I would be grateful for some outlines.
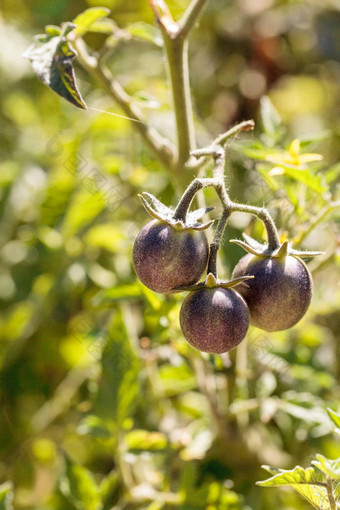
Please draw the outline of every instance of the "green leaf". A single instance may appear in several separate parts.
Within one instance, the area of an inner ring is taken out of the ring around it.
[[[125,419],[130,416],[137,403],[139,390],[140,387],[138,378],[139,368],[139,361],[131,345],[122,313],[119,309],[114,315],[108,330],[107,339],[103,349],[101,361],[102,369],[102,381],[95,399],[95,414],[101,417],[112,419],[118,427],[122,426]]]
[[[318,510],[329,510],[329,504],[325,485],[324,476],[314,466],[304,469],[297,465],[293,470],[281,470],[265,481],[257,482],[257,485],[264,487],[269,487],[288,486],[292,488],[306,499]],[[263,468],[270,472],[274,472],[275,469],[268,466],[263,466]]]
[[[266,147],[264,144],[257,140],[245,141],[235,142],[234,147],[246,156],[254,159],[265,160],[268,156],[273,155],[277,153],[277,149]]]
[[[300,147],[305,149],[310,147],[311,146],[315,145],[321,141],[325,140],[330,138],[332,134],[332,130],[324,130],[317,133],[310,135],[303,135],[299,137],[300,145]]]
[[[340,414],[336,413],[336,412],[329,408],[327,408],[327,411],[330,418],[337,428],[340,429]]]
[[[107,18],[103,18],[103,19],[96,20],[91,26],[88,31],[93,32],[105,34],[114,34],[118,29],[118,28],[115,22],[111,19]]]
[[[262,96],[260,103],[260,107],[261,119],[264,131],[266,135],[271,141],[276,142],[281,139],[284,133],[284,127],[282,123],[282,120],[278,112],[272,103],[268,96]]]
[[[138,38],[143,39],[154,44],[159,47],[163,47],[163,40],[160,31],[155,27],[144,22],[138,22],[133,24],[128,25],[125,30],[131,35]]]
[[[60,489],[64,496],[79,510],[101,510],[102,506],[99,488],[92,474],[87,469],[80,465],[72,462],[66,457],[66,467],[65,472],[60,481]]]
[[[66,237],[76,235],[81,230],[89,226],[90,224],[99,214],[105,208],[105,198],[101,192],[96,192],[92,193],[86,189],[81,189],[74,193],[69,207],[64,217],[62,228],[63,234]]]
[[[309,188],[319,194],[323,194],[328,189],[323,185],[321,176],[319,175],[314,176],[308,168],[295,167],[292,165],[279,164],[278,168],[284,168],[284,174],[289,176],[295,180],[303,183]],[[270,173],[273,176],[275,169],[272,169]]]
[[[119,482],[119,476],[117,472],[113,470],[105,477],[104,477],[99,486],[100,492],[101,497],[104,504],[104,508],[106,508],[105,504],[107,500],[108,502],[116,490],[118,486]],[[111,508],[111,505],[108,507]]]
[[[26,51],[23,56],[31,61],[33,69],[36,73],[41,81],[59,95],[78,107],[84,109],[88,109],[77,87],[72,62],[76,54],[67,41],[66,35],[76,27],[72,23],[67,23],[63,25],[61,33],[57,34],[57,27],[48,26],[46,34],[36,36],[34,42]]]
[[[125,439],[128,449],[135,452],[144,451],[162,451],[166,450],[168,446],[168,442],[166,437],[163,433],[144,430],[134,430],[127,433]]]
[[[93,298],[92,301],[93,306],[102,306],[109,305],[125,300],[137,300],[145,297],[152,309],[159,310],[163,302],[163,298],[160,297],[137,281],[130,284],[124,284],[118,285],[113,288],[99,291]]]
[[[99,416],[89,415],[81,422],[77,429],[78,434],[83,435],[90,435],[94,437],[106,438],[108,439],[113,437],[114,427],[110,425],[107,421],[102,420]]]
[[[92,31],[94,24],[99,20],[106,17],[110,14],[110,10],[104,7],[94,7],[87,9],[76,17],[73,22],[76,26],[76,32],[77,36],[81,36],[88,31]]]
[[[13,486],[11,482],[8,481],[0,485],[0,510],[13,510],[13,504],[12,506],[13,496]]]
[[[143,291],[138,283],[134,283],[132,284],[124,284],[118,285],[110,289],[106,289],[101,291],[96,294],[92,300],[92,304],[95,306],[101,306],[114,303],[119,302],[126,299],[131,300],[141,298],[143,295]]]
[[[324,172],[324,174],[325,180],[327,184],[330,184],[337,180],[340,174],[340,163],[337,163],[331,167]]]
[[[312,461],[312,464],[325,474],[325,476],[330,478],[336,481],[340,481],[340,458],[334,460],[330,460],[326,458],[320,454],[316,454],[316,461]]]

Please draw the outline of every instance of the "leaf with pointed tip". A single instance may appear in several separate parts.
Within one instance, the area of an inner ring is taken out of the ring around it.
[[[63,27],[60,35],[51,35],[51,30],[46,34],[36,36],[34,42],[26,51],[23,56],[31,61],[33,69],[36,73],[41,81],[59,95],[78,107],[84,109],[88,109],[77,87],[72,61],[76,55],[75,51],[71,48],[66,38],[67,34],[76,27],[71,23],[66,23]]]
[[[266,256],[266,255],[263,251],[261,252],[244,242],[240,240],[236,239],[231,239],[233,240],[229,240],[229,242],[236,244],[241,247],[247,252],[256,256]]]
[[[256,250],[264,250],[268,247],[265,245],[260,243],[256,240],[244,233],[242,235],[246,243]]]
[[[329,477],[335,481],[340,481],[340,458],[334,460],[330,460],[326,458],[320,454],[316,454],[316,461],[312,461],[313,466],[314,466],[324,473],[326,477]]]
[[[284,472],[284,470],[279,468],[276,468],[271,466],[265,465],[261,465],[262,469],[266,470],[267,472],[273,476]]]
[[[13,510],[13,504],[12,506],[13,496],[13,487],[12,482],[8,481],[0,485],[0,510]]]
[[[276,252],[276,253],[272,255],[277,258],[282,258],[287,256],[289,252],[289,245],[288,241],[284,241]]]
[[[172,215],[173,213],[171,209],[166,206],[153,195],[147,192],[143,192],[142,195],[145,198],[147,198],[155,210],[159,213],[163,215]]]
[[[138,196],[141,200],[144,207],[148,213],[149,214],[156,219],[157,219],[160,221],[164,221],[162,216],[156,211],[152,208],[144,197],[143,195],[139,194]]]
[[[264,131],[268,138],[274,142],[276,142],[281,139],[285,131],[281,118],[278,112],[271,101],[268,96],[263,96],[260,101],[260,107],[261,119]]]
[[[292,255],[298,256],[302,258],[308,258],[316,256],[323,255],[324,253],[325,252],[311,251],[305,251],[297,250],[290,248],[289,250],[289,254]]]
[[[211,220],[206,223],[201,224],[197,223],[186,223],[185,227],[199,231],[201,231],[205,230],[211,226],[215,221],[216,220]]]
[[[324,477],[314,466],[304,469],[298,465],[292,470],[281,470],[268,479],[257,483],[257,485],[265,487],[285,486],[289,486],[292,488],[306,499],[318,510],[329,510],[329,503],[326,490],[326,484],[324,480]],[[264,467],[268,472],[268,466]]]
[[[255,277],[252,275],[247,275],[245,276],[240,277],[224,282],[219,282],[218,286],[220,287],[227,288],[232,288],[245,282],[250,279],[252,279]]]
[[[337,428],[338,429],[340,430],[340,414],[336,413],[336,412],[329,408],[327,408],[327,412],[330,418]]]
[[[195,291],[206,287],[205,280],[204,282],[200,282],[196,284],[189,286],[183,286],[175,287],[172,289],[171,290],[172,293],[184,292],[189,291]]]
[[[81,36],[88,31],[92,31],[93,24],[99,20],[106,17],[110,14],[110,10],[104,7],[93,7],[87,9],[74,18],[73,22],[76,26],[76,32],[77,36]]]
[[[337,483],[335,486],[333,493],[334,493],[334,497],[336,501],[340,498],[340,483]]]
[[[202,208],[192,211],[187,214],[187,222],[190,223],[195,223],[207,213],[213,210],[215,208],[213,207],[208,207],[206,208]]]
[[[101,510],[102,506],[101,504],[99,488],[94,477],[90,471],[78,464],[73,463],[70,459],[66,458],[65,461],[65,473],[61,476],[60,483],[60,489],[62,493],[74,506],[80,510]]]
[[[161,33],[157,28],[152,25],[148,24],[144,22],[137,22],[126,27],[125,30],[134,37],[145,40],[154,44],[159,47],[163,47],[163,39]]]

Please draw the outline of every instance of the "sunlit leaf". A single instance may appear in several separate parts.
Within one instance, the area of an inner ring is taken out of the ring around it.
[[[13,510],[13,504],[12,506],[13,496],[13,487],[11,482],[6,482],[1,485],[0,486],[0,510]]]
[[[331,460],[326,458],[320,454],[316,454],[316,461],[312,461],[312,464],[325,474],[325,476],[330,478],[335,481],[340,481],[340,459]]]
[[[331,130],[324,130],[311,135],[304,135],[300,136],[300,144],[301,148],[307,148],[311,146],[311,145],[315,145],[321,141],[322,141],[326,140],[330,138],[332,133]]]
[[[66,465],[65,474],[61,477],[60,484],[60,489],[64,496],[68,499],[80,510],[101,510],[102,508],[99,489],[92,473],[82,466],[74,463],[67,459],[65,459]]]
[[[108,304],[112,304],[116,302],[119,302],[124,299],[133,300],[137,298],[141,298],[143,295],[143,291],[140,285],[136,281],[136,283],[118,285],[110,289],[106,289],[101,291],[96,294],[92,300],[92,304],[95,306],[104,306]]]
[[[49,26],[47,34],[36,36],[34,42],[26,51],[23,56],[31,61],[33,69],[36,73],[41,81],[55,92],[79,108],[86,109],[87,107],[79,91],[77,86],[72,62],[76,54],[68,42],[66,36],[75,26],[69,22],[64,25],[60,35],[56,35],[57,29]]]
[[[110,14],[110,10],[104,7],[93,7],[88,9],[87,9],[80,14],[75,18],[74,17],[73,22],[76,26],[76,35],[81,36],[88,31],[93,31],[95,23],[99,21],[104,18]]]
[[[117,471],[112,470],[108,475],[104,477],[99,486],[100,494],[104,504],[104,509],[106,509],[106,505],[105,504],[107,499],[109,502],[109,499],[115,491],[118,486],[119,482],[119,476],[117,472]],[[110,506],[107,508],[111,508],[111,504]]]
[[[319,194],[323,193],[328,190],[323,184],[321,176],[317,175],[313,175],[310,169],[298,167],[294,167],[291,165],[280,163],[279,170],[280,170],[279,175],[282,175],[282,169],[284,170],[284,174],[287,175],[295,180],[303,183],[312,190]],[[275,175],[277,166],[269,172],[269,175]]]
[[[102,381],[95,400],[95,412],[103,417],[113,419],[116,425],[121,426],[124,421],[130,414],[137,404],[140,388],[138,380],[139,366],[139,362],[134,351],[131,346],[124,319],[120,310],[117,310],[112,319],[109,327],[101,358],[102,374]]]
[[[337,428],[340,429],[340,414],[336,413],[336,412],[329,408],[328,407],[327,411],[330,418]]]
[[[260,108],[261,115],[261,119],[264,131],[267,137],[274,142],[276,142],[281,139],[285,131],[281,118],[278,112],[271,101],[268,96],[263,96],[260,102],[261,110]]]
[[[329,510],[329,505],[325,481],[323,476],[314,466],[304,469],[298,465],[292,470],[282,470],[265,481],[257,482],[257,485],[264,487],[271,487],[288,486],[292,488],[297,492],[304,497],[318,510]],[[272,472],[273,468],[266,466],[263,468]]]
[[[128,25],[125,30],[133,36],[151,42],[157,46],[162,47],[163,45],[163,40],[160,31],[155,27],[144,22],[139,22]]]
[[[130,451],[162,451],[168,448],[168,441],[165,435],[159,432],[155,432],[144,430],[138,429],[130,432],[125,435],[125,439],[127,446]]]
[[[109,426],[108,421],[105,421],[98,416],[89,415],[82,421],[78,427],[77,432],[81,435],[90,435],[94,437],[108,438],[112,438],[113,434],[113,428]]]
[[[333,183],[333,181],[335,181],[339,178],[340,172],[340,163],[336,163],[336,164],[332,166],[324,172],[324,177],[327,184]]]

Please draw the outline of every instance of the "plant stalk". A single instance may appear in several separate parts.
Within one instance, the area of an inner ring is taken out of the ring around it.
[[[183,167],[190,157],[190,153],[196,146],[192,104],[190,90],[188,62],[188,40],[163,32],[163,36],[171,86],[176,125],[177,145],[176,165],[179,171],[183,170]]]
[[[195,25],[201,13],[207,2],[207,0],[193,0],[183,15],[180,21],[179,20],[179,25],[180,29],[179,30],[180,34],[183,38],[187,37]]]
[[[332,479],[328,477],[327,478],[327,494],[330,506],[330,510],[336,510],[336,503],[334,497],[333,490]]]
[[[228,219],[234,211],[249,213],[258,217],[263,223],[266,228],[269,252],[275,251],[280,248],[280,239],[274,222],[270,214],[265,208],[261,208],[244,204],[238,204],[231,201],[225,185],[224,175],[225,163],[225,150],[221,145],[212,146],[205,149],[199,149],[191,153],[194,157],[199,158],[207,156],[213,156],[215,164],[214,167],[213,178],[198,178],[194,179],[182,196],[174,212],[174,218],[185,222],[186,215],[197,192],[203,188],[214,187],[223,207],[223,212],[218,224],[213,241],[210,246],[210,253],[208,265],[208,272],[217,277],[217,255]]]

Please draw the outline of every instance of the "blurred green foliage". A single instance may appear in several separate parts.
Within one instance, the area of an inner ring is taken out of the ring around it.
[[[166,204],[174,204],[193,175],[184,169],[180,178],[171,175],[151,154],[129,121],[103,113],[76,110],[39,82],[22,54],[45,26],[72,20],[86,8],[101,5],[111,9],[110,19],[134,36],[114,48],[109,60],[110,69],[162,134],[173,137],[174,125],[166,73],[151,12],[145,0],[32,1],[2,1],[0,17],[0,226],[0,433],[0,509],[11,510],[14,486],[14,508],[42,510],[180,509],[262,510],[311,508],[294,492],[256,487],[255,482],[263,478],[261,463],[288,469],[308,465],[317,452],[331,459],[340,458],[340,446],[327,413],[327,406],[339,411],[340,302],[339,202],[339,106],[340,52],[338,43],[339,7],[335,1],[313,2],[306,0],[210,0],[199,25],[191,37],[190,57],[191,81],[199,146],[203,146],[236,121],[254,117],[258,123],[255,134],[241,136],[229,146],[228,174],[231,196],[256,205],[268,205],[284,238],[289,237],[301,248],[323,250],[326,254],[309,264],[315,280],[315,296],[307,316],[293,330],[270,334],[251,328],[244,343],[228,356],[201,355],[185,342],[177,322],[182,296],[160,297],[138,283],[131,267],[131,250],[134,237],[147,218],[136,195],[144,189],[160,197]],[[242,252],[227,242],[245,231],[261,240],[264,235],[262,225],[248,217],[234,215],[227,230],[221,258],[221,274],[228,277]],[[76,65],[79,86],[88,106],[114,113],[122,113],[93,79]],[[84,37],[93,51],[101,47],[106,35],[90,33]],[[186,0],[168,1],[174,16],[180,15],[188,4]],[[213,193],[206,192],[208,206],[215,200]],[[306,155],[323,154],[322,161]]]

